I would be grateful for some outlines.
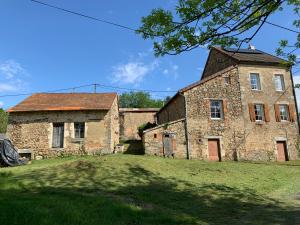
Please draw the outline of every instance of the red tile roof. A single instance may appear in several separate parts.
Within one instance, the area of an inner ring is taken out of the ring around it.
[[[24,100],[15,106],[9,109],[8,112],[20,112],[43,111],[65,111],[88,110],[108,110],[112,107],[113,102],[117,96],[117,93],[38,93],[32,95]]]

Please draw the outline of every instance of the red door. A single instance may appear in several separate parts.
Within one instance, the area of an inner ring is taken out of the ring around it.
[[[287,155],[286,142],[284,141],[278,141],[277,144],[277,161],[287,161],[288,159]]]
[[[209,139],[208,142],[208,157],[210,161],[220,161],[220,149],[219,140],[217,139]]]

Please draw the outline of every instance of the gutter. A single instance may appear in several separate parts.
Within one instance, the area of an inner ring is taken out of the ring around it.
[[[292,71],[290,67],[290,74],[292,85],[292,87],[294,98],[295,107],[297,116],[297,121],[298,133],[299,135],[299,115],[297,101],[296,96],[294,83],[293,78]]]
[[[187,159],[190,159],[190,147],[189,140],[188,125],[187,109],[187,103],[185,95],[180,92],[177,93],[180,95],[184,98],[184,103],[185,119],[184,123],[185,133],[186,149]]]

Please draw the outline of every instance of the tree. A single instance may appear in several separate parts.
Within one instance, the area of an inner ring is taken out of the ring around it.
[[[119,98],[119,103],[120,107],[125,108],[160,108],[164,105],[165,101],[164,100],[156,99],[152,99],[149,93],[140,91],[138,92],[130,92],[121,94]]]
[[[7,113],[2,109],[0,107],[0,133],[6,133],[6,131],[8,120],[8,113]]]
[[[205,46],[218,45],[224,47],[236,46],[237,48],[241,47],[243,43],[249,43],[266,23],[276,26],[279,26],[267,21],[270,15],[282,9],[288,5],[293,7],[295,15],[299,17],[300,0],[259,0],[255,1],[243,0],[217,0],[179,0],[174,13],[170,11],[159,8],[153,9],[150,15],[142,18],[142,25],[138,31],[145,39],[150,39],[154,40],[154,50],[156,56],[171,55],[176,55],[186,51],[189,51],[200,46]],[[277,54],[286,57],[292,62],[296,62],[296,52],[300,46],[300,32],[293,30],[297,35],[296,43],[290,45],[287,40],[281,40],[280,46],[277,50]],[[294,20],[294,26],[298,29],[300,26],[300,20]],[[293,50],[285,53],[283,49],[289,47],[293,47]]]

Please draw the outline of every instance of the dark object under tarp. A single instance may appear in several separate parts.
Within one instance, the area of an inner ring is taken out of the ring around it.
[[[9,139],[1,137],[0,138],[0,165],[5,166],[15,166],[24,165],[28,163],[28,160],[26,159],[21,159],[19,156],[18,152],[15,148],[14,146]]]

